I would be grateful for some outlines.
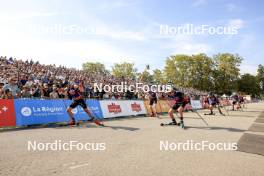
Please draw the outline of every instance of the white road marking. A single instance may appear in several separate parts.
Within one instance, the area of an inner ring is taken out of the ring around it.
[[[84,163],[86,164],[77,165],[69,167],[71,170],[82,167],[89,165],[89,163]]]
[[[63,164],[64,167],[67,166],[73,165],[77,163],[75,162],[70,162],[72,163],[67,163]]]

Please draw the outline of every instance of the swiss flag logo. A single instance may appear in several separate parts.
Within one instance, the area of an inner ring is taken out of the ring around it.
[[[16,122],[14,106],[14,100],[0,100],[0,127],[7,126],[16,126]]]

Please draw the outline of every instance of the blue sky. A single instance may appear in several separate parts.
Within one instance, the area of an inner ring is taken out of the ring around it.
[[[82,63],[88,61],[98,61],[103,63],[109,68],[115,63],[125,61],[133,62],[139,70],[143,70],[146,64],[150,64],[151,68],[163,68],[166,57],[175,54],[196,54],[202,52],[210,56],[222,52],[236,53],[245,58],[241,67],[242,72],[256,73],[257,64],[264,64],[262,57],[264,56],[262,27],[264,26],[264,14],[263,12],[264,2],[260,0],[243,0],[239,1],[217,0],[189,0],[185,1],[175,0],[83,0],[26,0],[22,1],[16,0],[0,0],[0,21],[1,25],[0,32],[0,55],[12,56],[21,59],[34,59],[46,64],[51,63],[58,65],[64,65],[71,67],[81,68]],[[167,25],[171,27],[187,25],[185,24],[191,24],[195,26],[207,25],[215,27],[219,26],[232,27],[236,27],[238,33],[234,35],[227,34],[225,35],[190,35],[179,33],[172,35],[162,35],[160,32],[160,25]],[[66,29],[63,33],[62,29]],[[68,29],[72,29],[71,33]]]

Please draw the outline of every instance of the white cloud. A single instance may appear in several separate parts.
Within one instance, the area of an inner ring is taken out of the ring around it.
[[[131,8],[131,7],[139,4],[139,2],[135,0],[115,0],[113,1],[107,1],[101,2],[99,6],[98,5],[98,9],[103,10],[107,10],[107,11],[117,8]]]
[[[187,54],[189,55],[201,53],[207,53],[211,51],[211,47],[209,45],[202,43],[191,43],[185,42],[182,42],[175,44],[175,48],[172,54]]]
[[[0,20],[1,24],[3,22],[13,21],[17,21],[21,20],[30,19],[36,17],[50,17],[55,15],[59,15],[58,14],[57,12],[44,12],[38,11],[40,12],[35,11],[35,12],[33,11],[31,12],[20,12],[4,13],[0,13]]]
[[[257,70],[258,66],[256,65],[249,64],[243,63],[240,67],[240,73],[242,74],[249,73],[253,75],[257,75]]]
[[[19,59],[30,59],[39,60],[41,63],[48,64],[65,65],[69,67],[75,67],[79,68],[83,62],[90,61],[96,61],[104,63],[109,65],[116,62],[129,61],[127,57],[129,54],[117,48],[106,42],[92,40],[86,41],[69,41],[47,40],[27,37],[25,38],[20,37],[15,40],[10,39],[5,41],[5,43],[0,43],[0,47],[2,50],[1,54],[9,56],[15,56]]]
[[[170,39],[170,41],[168,41],[168,44],[163,45],[163,48],[172,50],[173,52],[170,54],[187,54],[192,55],[190,54],[205,53],[211,53],[213,50],[213,48],[209,45],[205,43],[199,42],[196,41],[193,37],[193,36],[182,35],[178,35]]]
[[[95,61],[103,63],[108,67],[114,63],[127,61],[128,62],[141,63],[144,57],[144,54],[138,55],[132,51],[119,45],[116,45],[111,42],[104,40],[96,38],[87,40],[79,39],[70,40],[54,38],[53,39],[41,37],[34,36],[20,31],[12,30],[12,31],[8,28],[1,28],[0,33],[1,43],[0,41],[1,55],[10,57],[11,56],[24,60],[33,58],[31,59],[37,60],[44,64],[49,64],[64,65],[70,67],[81,68],[81,64],[88,61]],[[124,33],[118,34],[112,33],[110,34],[105,34],[112,37],[122,39],[131,37],[133,39],[141,36],[137,36],[132,33]]]
[[[232,19],[228,21],[228,25],[231,27],[235,27],[235,28],[239,29],[243,27],[245,23],[242,19]]]
[[[105,29],[101,31],[100,30],[97,34],[102,36],[105,37],[116,40],[123,40],[121,41],[128,40],[141,41],[145,41],[146,39],[144,33],[140,32],[129,31],[121,30],[120,31],[111,29],[107,27],[105,27]]]
[[[227,3],[225,6],[226,10],[229,12],[236,12],[243,11],[243,8],[242,7],[237,5],[233,3]]]
[[[226,9],[231,12],[235,10],[237,7],[236,5],[232,3],[228,3],[227,5],[226,3]]]
[[[197,6],[201,6],[207,4],[207,0],[195,0],[192,4],[192,6],[197,7]]]

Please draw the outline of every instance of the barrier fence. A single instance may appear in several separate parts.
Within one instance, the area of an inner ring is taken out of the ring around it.
[[[44,124],[60,122],[65,122],[69,121],[69,117],[66,111],[67,107],[71,104],[72,100],[60,100],[62,99],[54,100],[45,100],[23,99],[17,99],[13,100],[0,100],[0,127],[13,126],[20,126],[38,124]],[[111,118],[125,116],[137,115],[146,114],[146,111],[143,100],[107,100],[86,100],[87,105],[92,113],[96,119]],[[88,117],[81,107],[76,107],[73,111],[76,120],[88,120]]]
[[[20,99],[10,100],[0,99],[0,127],[13,126],[20,126],[38,124],[44,124],[60,122],[65,122],[69,121],[69,117],[66,111],[67,107],[71,104],[72,100],[47,100],[25,99]],[[90,99],[85,101],[96,119],[103,119],[119,117],[126,116],[134,116],[138,115],[151,114],[149,107],[149,100],[142,101],[144,100],[94,100]],[[158,113],[167,112],[174,103],[174,101],[170,100],[159,100],[156,106]],[[76,120],[88,120],[88,117],[80,106],[73,110]],[[191,103],[185,107],[185,110],[196,109],[202,109],[202,103],[198,100],[191,100]],[[224,102],[221,102],[225,105],[230,105],[232,104],[228,101]]]

